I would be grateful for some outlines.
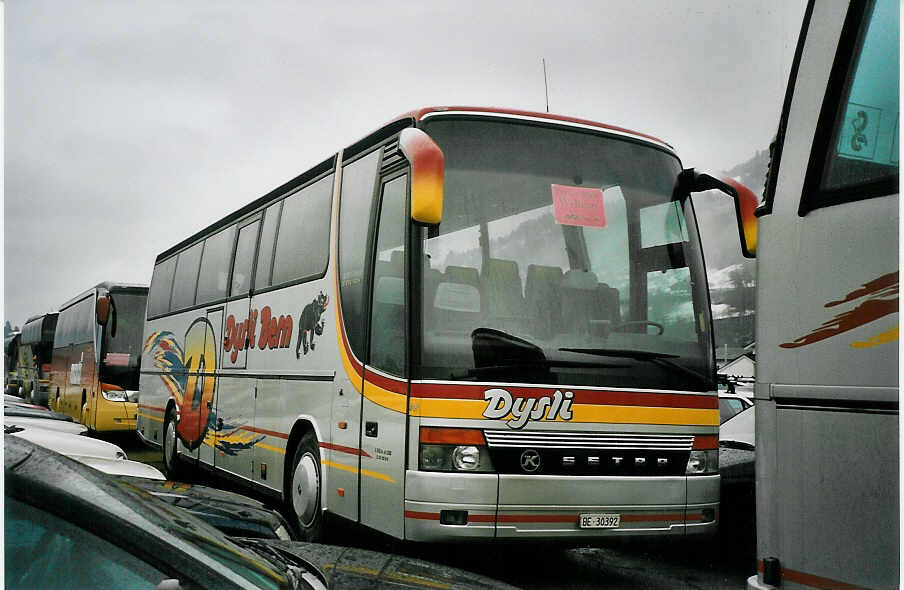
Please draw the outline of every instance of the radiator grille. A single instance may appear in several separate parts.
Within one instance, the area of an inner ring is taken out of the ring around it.
[[[692,450],[694,435],[669,435],[569,432],[528,432],[493,430],[485,430],[488,447],[495,448],[574,449],[600,450],[687,451]]]

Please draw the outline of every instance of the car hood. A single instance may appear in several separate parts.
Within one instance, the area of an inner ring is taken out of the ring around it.
[[[15,416],[20,417],[29,417],[55,420],[72,423],[76,422],[70,416],[38,406],[24,406],[16,404],[4,404],[4,413],[5,417]]]
[[[72,458],[82,463],[109,475],[122,476],[127,476],[141,478],[147,478],[153,480],[164,480],[166,479],[162,472],[153,466],[135,461],[124,459],[114,459],[84,456],[72,456]]]
[[[78,435],[83,435],[87,433],[88,429],[86,426],[69,421],[42,417],[24,417],[16,414],[12,415],[7,412],[4,417],[4,424],[9,425],[16,425],[26,427],[39,428]]]
[[[100,440],[78,435],[32,427],[25,427],[24,429],[10,434],[77,460],[83,457],[93,457],[111,459],[126,459],[127,457],[124,451],[117,445]]]
[[[284,519],[277,513],[256,500],[233,493],[206,486],[151,479],[129,478],[129,483],[172,505],[178,506],[211,525],[232,536],[272,539],[290,539],[289,528]]]
[[[750,449],[755,449],[755,406],[751,406],[729,419],[720,426],[720,445],[725,446],[733,446]]]
[[[317,569],[329,588],[343,589],[420,588],[425,589],[448,588],[482,588],[509,589],[513,587],[505,583],[460,569],[403,556],[361,549],[303,542],[262,540],[243,540],[243,543],[255,544],[288,553]]]

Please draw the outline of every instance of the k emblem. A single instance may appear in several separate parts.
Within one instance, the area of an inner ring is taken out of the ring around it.
[[[540,468],[541,458],[538,452],[532,449],[528,449],[523,451],[520,457],[520,463],[522,470],[528,473],[536,472]]]

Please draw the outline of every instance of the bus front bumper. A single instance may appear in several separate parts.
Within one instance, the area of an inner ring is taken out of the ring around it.
[[[406,476],[405,539],[417,541],[451,541],[470,538],[580,541],[604,537],[660,536],[715,533],[717,527],[719,502],[719,476],[665,477],[655,478],[531,476],[484,474],[455,474],[408,471]],[[610,528],[588,528],[594,519],[581,519],[590,515],[607,515],[606,521]],[[612,522],[617,514],[617,526]]]
[[[131,402],[110,401],[104,400],[98,405],[96,415],[95,430],[103,432],[122,431],[136,431],[136,421],[137,403]]]

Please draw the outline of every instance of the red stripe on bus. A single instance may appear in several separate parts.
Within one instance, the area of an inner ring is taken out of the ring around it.
[[[248,431],[256,433],[270,436],[283,439],[288,440],[289,436],[290,435],[280,432],[268,430],[247,426],[243,426],[242,429]]]
[[[625,514],[621,516],[621,520],[627,522],[656,522],[679,521],[698,521],[702,520],[702,513],[690,514],[675,513],[673,514]]]
[[[824,590],[866,590],[868,588],[836,580],[785,568],[781,568],[781,578],[788,581]],[[757,560],[757,569],[760,573],[764,571],[764,565],[762,560]]]
[[[370,455],[361,449],[328,443],[324,442],[320,442],[319,447],[362,457],[368,458],[372,457]]]
[[[502,514],[497,516],[491,515],[469,514],[468,521],[473,522],[520,523],[576,523],[579,518],[579,514]],[[697,521],[702,520],[702,514],[689,514],[676,513],[672,514],[621,514],[621,522],[670,522]],[[414,519],[439,521],[440,513],[405,511],[405,517]]]
[[[139,403],[138,408],[143,409],[147,409],[156,411],[161,413],[165,412],[165,408],[163,408],[147,405],[140,404]]]
[[[517,522],[526,523],[575,523],[578,519],[578,515],[572,514],[525,514],[521,515],[515,514],[502,514],[497,517],[497,522],[504,523],[513,523]]]
[[[614,391],[568,390],[574,393],[574,404],[616,405],[701,409],[718,409],[718,398],[714,395],[701,395]],[[434,384],[414,383],[411,388],[413,397],[424,398],[485,400],[484,393],[490,386],[482,385]],[[551,386],[534,388],[518,387],[504,387],[513,397],[538,398],[550,395]]]
[[[405,517],[407,518],[423,520],[434,520],[439,521],[440,517],[439,513],[420,512],[414,511],[409,511],[405,510]]]
[[[391,379],[368,370],[366,377],[367,381],[382,388],[397,394],[407,395],[408,390],[406,381]]]
[[[336,302],[335,302],[339,320],[339,325],[337,331],[338,337],[345,351],[350,364],[358,377],[362,376],[363,367],[357,359],[352,351],[348,342],[347,335],[344,326],[344,317],[342,309],[339,287],[338,269],[335,274]]]
[[[694,435],[693,450],[718,449],[719,447],[719,441],[717,435]]]

